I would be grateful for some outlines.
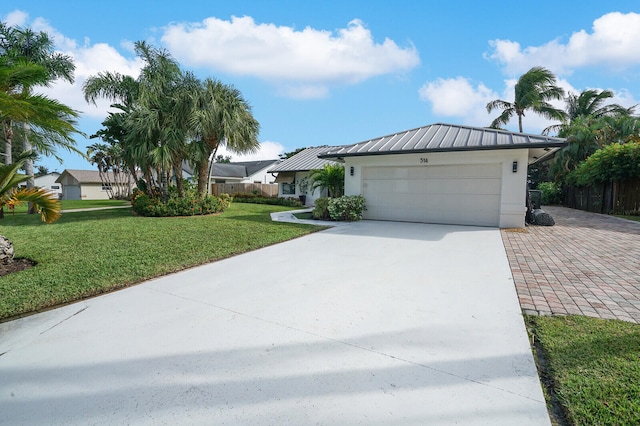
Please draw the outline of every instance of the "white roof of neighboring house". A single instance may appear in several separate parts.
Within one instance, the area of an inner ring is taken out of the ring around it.
[[[225,163],[213,163],[211,172],[211,176],[221,178],[225,177],[234,178],[246,178],[276,163],[279,160],[260,160],[256,161],[239,162]]]
[[[323,168],[327,164],[334,164],[334,161],[318,158],[318,155],[336,147],[324,146],[316,147],[307,148],[289,158],[284,160],[268,170],[270,173],[281,172],[289,172],[306,171]]]

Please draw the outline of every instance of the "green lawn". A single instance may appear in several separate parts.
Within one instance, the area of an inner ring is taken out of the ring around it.
[[[61,207],[63,210],[82,209],[87,208],[108,207],[128,205],[132,204],[128,201],[120,200],[61,200]],[[15,208],[15,214],[26,213],[28,208],[26,203],[23,203]],[[11,216],[12,213],[5,207],[5,215]]]
[[[579,316],[557,317],[538,317],[528,316],[526,320],[532,335],[541,347],[542,354],[548,364],[542,376],[546,375],[552,379],[553,387],[570,425],[640,425],[640,325],[614,320],[604,320]]]
[[[117,209],[97,211],[65,213],[59,221],[49,225],[41,223],[39,215],[9,214],[0,223],[0,232],[14,243],[17,257],[25,257],[39,262],[34,268],[0,277],[0,319],[27,313],[127,286],[157,276],[295,238],[322,228],[310,225],[272,222],[268,213],[288,209],[284,207],[236,203],[221,215],[178,218],[147,218],[133,216],[129,209]]]
[[[616,215],[614,216],[619,217],[625,219],[636,221],[640,221],[640,215]]]

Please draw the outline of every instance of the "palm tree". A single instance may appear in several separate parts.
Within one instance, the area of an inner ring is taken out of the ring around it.
[[[8,62],[5,57],[0,57],[0,120],[2,124],[5,143],[5,162],[11,164],[11,149],[14,133],[23,130],[14,126],[15,122],[29,123],[32,134],[36,136],[39,150],[44,153],[50,154],[55,152],[55,144],[76,151],[72,137],[73,133],[81,133],[76,127],[76,120],[79,116],[78,112],[57,101],[42,95],[34,94],[29,91],[23,90],[24,87],[30,87],[46,83],[49,75],[45,68],[41,66],[23,62],[15,64]]]
[[[53,41],[46,32],[35,32],[29,28],[23,29],[8,26],[0,22],[0,36],[3,40],[0,55],[10,63],[28,63],[42,66],[46,71],[46,80],[30,85],[28,81],[21,81],[20,88],[26,94],[31,93],[32,87],[38,85],[47,86],[52,82],[58,79],[62,79],[71,83],[75,80],[73,74],[75,66],[71,57],[54,51],[54,45]],[[78,153],[83,154],[74,148],[75,143],[71,138],[61,137],[58,133],[38,132],[31,136],[30,122],[22,121],[23,131],[23,151],[31,151],[34,144],[38,151],[48,153],[55,152],[54,146],[60,146]],[[25,172],[30,178],[27,183],[28,187],[33,187],[33,159],[29,158],[25,162]],[[5,160],[7,165],[12,162],[9,155]],[[6,144],[10,144],[9,140],[5,139]]]
[[[340,197],[344,190],[344,166],[340,164],[327,164],[321,169],[315,169],[310,171],[309,176],[311,180],[311,191],[313,192],[316,188],[327,189],[329,197]]]
[[[519,131],[523,132],[522,118],[528,109],[546,118],[554,120],[564,121],[566,114],[565,112],[552,106],[548,101],[555,100],[561,100],[564,95],[564,90],[556,85],[556,77],[548,70],[542,67],[533,67],[519,78],[515,86],[515,97],[513,102],[501,100],[495,100],[490,102],[485,106],[490,114],[494,109],[502,110],[501,115],[494,119],[490,126],[493,128],[499,128],[509,122],[514,115],[518,116]]]
[[[259,124],[252,114],[250,105],[243,97],[240,91],[230,85],[224,84],[220,81],[207,78],[195,94],[195,101],[190,116],[189,123],[193,138],[191,150],[191,157],[197,167],[198,173],[198,192],[202,197],[206,194],[210,163],[215,156],[219,147],[224,144],[231,152],[240,153],[247,153],[256,152],[259,147],[258,137],[259,129]]]

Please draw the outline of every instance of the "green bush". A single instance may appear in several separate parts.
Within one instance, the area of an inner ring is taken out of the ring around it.
[[[537,188],[542,191],[542,199],[541,201],[543,205],[549,205],[560,204],[562,201],[562,192],[558,184],[551,182],[540,182]]]
[[[274,205],[278,205],[292,207],[301,207],[302,205],[299,199],[295,198],[289,198],[267,197],[257,196],[253,194],[236,194],[232,197],[234,202],[243,203],[263,204]]]
[[[315,205],[314,209],[312,213],[314,219],[321,220],[329,220],[330,218],[328,207],[329,205],[330,198],[326,197],[322,197],[315,200]]]
[[[579,186],[589,186],[594,184],[638,178],[640,177],[640,143],[634,142],[621,144],[616,142],[598,150],[579,165],[573,172],[569,174],[567,181],[570,185]]]
[[[156,217],[164,217],[185,216],[204,215],[221,212],[230,205],[229,196],[219,198],[214,196],[210,196],[202,198],[188,194],[183,197],[172,195],[164,203],[160,198],[154,197],[141,193],[136,193],[132,201],[132,205],[134,212],[141,216]]]
[[[358,195],[356,196],[344,196],[337,198],[333,198],[329,200],[328,207],[329,214],[332,220],[341,221],[357,221],[362,219],[363,213],[366,209],[364,196]]]

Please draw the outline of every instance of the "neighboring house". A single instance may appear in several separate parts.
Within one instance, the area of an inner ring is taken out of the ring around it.
[[[53,172],[48,174],[34,177],[34,185],[35,187],[43,189],[60,197],[63,191],[62,188],[62,184],[56,182],[57,178],[61,175],[57,172]]]
[[[269,184],[274,183],[275,177],[267,172],[271,166],[278,162],[278,160],[261,160],[259,161],[236,162],[228,163],[213,163],[210,172],[210,179],[211,183],[254,183]]]
[[[279,163],[270,169],[268,173],[277,174],[275,181],[278,185],[278,197],[294,197],[305,196],[305,205],[313,205],[316,199],[327,195],[326,190],[322,191],[318,188],[312,192],[309,185],[307,190],[301,189],[299,185],[306,183],[310,184],[309,177],[309,172],[314,169],[321,169],[327,164],[334,164],[336,161],[318,158],[318,154],[326,152],[332,147],[326,146],[316,147],[308,148]]]
[[[114,188],[104,185],[98,171],[90,170],[79,170],[65,169],[55,182],[62,184],[62,189],[63,199],[68,200],[90,200],[109,199],[109,195]],[[128,184],[131,191],[135,185],[133,181]],[[108,172],[111,177],[111,183],[114,180],[111,172]]]
[[[566,143],[566,139],[516,133],[492,129],[443,124],[434,124],[350,145],[326,149],[320,158],[345,162],[345,195],[363,195],[366,200],[364,219],[452,224],[485,226],[505,228],[521,228],[525,226],[527,178],[527,166],[550,156]]]

